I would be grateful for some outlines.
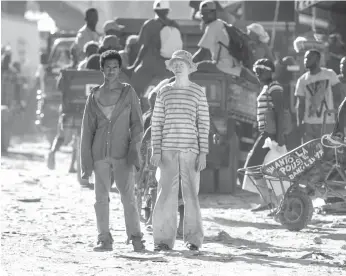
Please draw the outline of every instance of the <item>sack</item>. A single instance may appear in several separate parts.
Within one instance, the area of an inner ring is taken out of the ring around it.
[[[263,148],[269,148],[270,150],[265,157],[263,164],[266,164],[271,162],[279,158],[287,153],[287,149],[286,146],[279,147],[276,141],[273,141],[268,137],[265,141]],[[281,185],[280,180],[270,180],[271,184],[267,180],[269,189],[272,189],[276,196],[279,196],[285,193],[290,186],[290,182],[288,181],[282,181],[283,186],[284,188],[284,192],[282,189]]]
[[[170,26],[164,25],[161,30],[160,33],[161,47],[160,51],[160,55],[165,58],[171,58],[173,53],[178,50],[182,50],[183,48],[183,43],[181,33],[179,29],[173,26]]]
[[[219,42],[220,45],[226,48],[231,56],[235,57],[238,61],[242,62],[244,66],[252,70],[252,66],[254,61],[254,57],[251,44],[251,40],[248,35],[243,32],[242,31],[231,24],[226,24],[228,23],[224,22],[224,26],[229,37],[229,44],[227,45],[222,44],[224,43]]]
[[[286,145],[280,148],[278,148],[277,142],[272,140],[268,137],[265,141],[263,148],[270,148],[270,150],[265,157],[263,164],[269,163],[270,162],[278,158],[287,153]],[[245,176],[243,182],[242,188],[245,190],[255,193],[260,194],[257,188],[254,184],[252,179],[251,179],[247,176]],[[269,181],[267,181],[268,187],[271,189],[274,189],[275,194],[278,196],[282,195],[283,193],[280,182],[279,180],[271,180],[271,184],[273,185],[273,188],[270,185]],[[283,181],[284,191],[288,191],[287,190],[290,185],[290,182],[286,181]]]

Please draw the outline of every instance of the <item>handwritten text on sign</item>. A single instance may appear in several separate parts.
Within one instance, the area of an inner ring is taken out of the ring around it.
[[[278,177],[288,177],[291,181],[303,173],[307,169],[313,166],[315,162],[321,159],[324,153],[322,145],[317,141],[310,141],[309,143],[305,144],[282,157],[270,163],[263,166],[264,173],[270,175]]]

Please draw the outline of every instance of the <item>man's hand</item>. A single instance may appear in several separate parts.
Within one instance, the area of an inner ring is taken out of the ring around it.
[[[206,155],[205,153],[201,153],[197,156],[196,161],[196,170],[199,172],[205,169],[206,167]]]
[[[82,174],[81,177],[81,178],[85,180],[89,180],[90,176],[91,178],[92,172],[86,172]]]
[[[141,157],[139,153],[140,153],[139,146],[140,148],[140,143],[130,143],[130,144],[127,157],[127,163],[136,167],[137,171],[140,169]]]
[[[154,154],[151,156],[151,160],[150,161],[153,166],[158,167],[160,165],[161,161],[161,154]]]

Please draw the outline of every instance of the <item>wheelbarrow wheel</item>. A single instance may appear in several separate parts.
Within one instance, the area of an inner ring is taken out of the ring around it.
[[[296,190],[289,194],[288,194],[283,204],[282,210],[278,213],[278,218],[281,224],[287,229],[291,231],[299,231],[305,228],[312,218],[313,212],[313,206],[311,198],[305,193],[298,190]]]

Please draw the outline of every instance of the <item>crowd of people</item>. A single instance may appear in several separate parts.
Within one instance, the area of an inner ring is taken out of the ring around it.
[[[96,9],[89,9],[85,15],[86,24],[79,31],[71,50],[72,61],[71,68],[78,70],[100,70],[105,80],[89,94],[85,107],[81,132],[81,164],[82,178],[87,179],[95,173],[95,209],[98,233],[98,243],[94,251],[108,251],[113,249],[113,241],[109,226],[109,192],[114,179],[123,204],[127,238],[127,242],[132,241],[134,251],[142,251],[145,247],[140,225],[140,216],[135,197],[135,182],[145,182],[151,186],[153,211],[147,224],[152,227],[154,242],[156,251],[173,249],[177,234],[182,235],[188,250],[199,250],[203,243],[203,226],[198,198],[200,173],[206,166],[206,159],[209,149],[208,143],[210,116],[205,92],[200,86],[189,79],[189,75],[198,70],[205,72],[223,72],[226,77],[243,79],[258,87],[257,108],[257,119],[259,136],[248,156],[245,166],[262,165],[269,150],[262,147],[268,137],[278,143],[278,150],[284,151],[291,118],[284,96],[284,86],[275,78],[276,68],[276,59],[268,44],[270,37],[260,24],[255,23],[248,26],[247,31],[254,59],[250,69],[228,51],[230,38],[223,21],[217,18],[217,6],[214,1],[208,0],[201,3],[199,9],[204,24],[203,35],[198,44],[199,49],[194,55],[184,50],[180,28],[176,21],[169,19],[169,1],[154,1],[155,18],[145,21],[138,35],[128,37],[123,50],[117,35],[124,27],[115,21],[105,22],[103,39],[96,31],[98,17]],[[321,52],[313,48],[306,51],[304,62],[307,72],[299,78],[296,86],[298,125],[304,132],[304,142],[320,137],[324,110],[340,107],[336,122],[332,116],[327,117],[327,129],[332,133],[329,138],[330,143],[344,143],[346,77],[345,56],[341,61],[341,76],[337,76],[335,72],[320,66]],[[55,165],[54,155],[64,141],[64,108],[62,104],[57,136],[54,141],[48,157],[48,166],[53,169]],[[272,209],[267,182],[262,177],[255,180],[261,192],[262,203],[252,211]],[[142,103],[145,89],[154,77],[164,79],[150,93],[148,103]],[[177,209],[180,214],[179,227],[177,221]],[[138,51],[133,50],[134,45],[138,46]]]

